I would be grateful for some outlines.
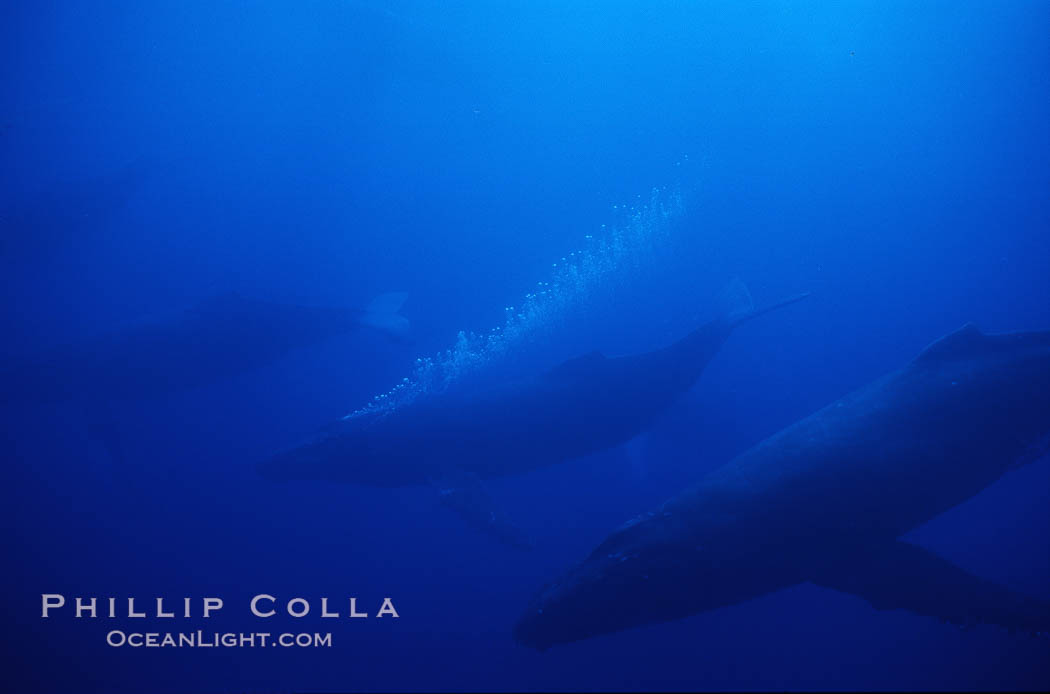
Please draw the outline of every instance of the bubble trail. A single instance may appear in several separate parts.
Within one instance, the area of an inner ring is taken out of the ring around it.
[[[483,334],[460,331],[453,346],[433,356],[417,358],[412,374],[388,391],[375,396],[369,403],[347,415],[344,419],[381,415],[403,406],[421,397],[441,394],[465,377],[497,363],[525,342],[559,326],[572,309],[585,304],[605,283],[614,281],[617,273],[626,272],[639,266],[667,239],[674,219],[681,215],[684,207],[680,190],[653,188],[646,204],[614,205],[613,209],[624,216],[623,221],[609,230],[604,223],[598,235],[584,234],[584,247],[554,261],[548,278],[537,283],[532,291],[526,293],[520,305],[505,307],[505,322]]]

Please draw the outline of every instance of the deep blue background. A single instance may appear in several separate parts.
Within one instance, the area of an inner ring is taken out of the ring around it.
[[[989,331],[1050,328],[1050,8],[1043,2],[848,3],[518,2],[8,2],[0,12],[0,209],[38,202],[42,227],[3,226],[3,355],[26,353],[179,310],[227,289],[278,301],[358,306],[384,291],[407,290],[416,342],[401,346],[367,334],[336,340],[220,384],[118,409],[136,480],[117,480],[105,451],[73,405],[28,409],[7,401],[4,410],[5,646],[16,671],[42,689],[94,690],[801,688],[1047,688],[1050,684],[1050,645],[985,627],[965,632],[905,613],[879,613],[857,598],[806,585],[710,614],[536,653],[514,645],[509,629],[531,595],[627,518],[654,505],[760,439],[912,358],[925,344],[970,320]],[[251,465],[409,376],[415,358],[448,349],[460,330],[487,332],[569,252],[632,222],[623,205],[644,205],[653,186],[683,196],[682,212],[648,230],[659,247],[609,270],[606,281],[518,346],[551,360],[598,348],[612,354],[656,348],[717,311],[718,288],[734,276],[746,280],[759,303],[808,289],[813,299],[740,329],[687,398],[639,444],[644,471],[622,449],[490,485],[494,494],[539,543],[534,553],[513,552],[463,526],[425,489],[381,490],[323,484],[272,485],[257,479]],[[1050,466],[1044,457],[911,536],[975,573],[1050,599]],[[106,620],[38,619],[40,592],[90,596],[222,595],[228,606],[212,624],[179,621],[178,629],[333,631],[333,650],[130,650],[105,647]],[[247,598],[260,591],[282,596],[394,598],[401,619],[336,622],[245,619]]]

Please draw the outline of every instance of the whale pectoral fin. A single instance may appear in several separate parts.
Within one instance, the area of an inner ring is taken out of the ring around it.
[[[519,549],[530,549],[533,545],[522,530],[510,522],[503,511],[496,504],[479,478],[472,473],[459,469],[444,470],[440,476],[431,479],[431,483],[438,493],[440,502],[457,513],[472,526],[495,537],[500,542]]]
[[[993,624],[1009,629],[1033,634],[1050,631],[1050,602],[1031,597],[969,573],[926,549],[904,542],[889,542],[861,555],[856,555],[811,579],[815,584],[862,597],[879,610],[903,609],[958,625]]]

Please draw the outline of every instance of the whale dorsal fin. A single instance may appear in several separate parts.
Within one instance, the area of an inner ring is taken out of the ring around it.
[[[549,370],[546,375],[549,378],[563,378],[570,379],[591,374],[598,368],[607,361],[607,357],[597,350],[583,355],[570,359]]]
[[[938,339],[924,349],[915,360],[916,363],[927,363],[935,361],[945,361],[972,355],[983,351],[987,343],[987,338],[974,323],[967,323],[961,328]]]

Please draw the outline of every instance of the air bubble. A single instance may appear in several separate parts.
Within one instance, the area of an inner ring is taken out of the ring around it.
[[[645,262],[645,257],[672,229],[665,221],[682,210],[681,196],[676,192],[653,187],[648,203],[637,210],[633,205],[620,222],[609,229],[607,224],[600,224],[602,236],[596,243],[587,243],[588,250],[572,251],[558,262],[552,263],[551,282],[541,280],[536,283],[537,292],[526,293],[524,308],[516,312],[513,306],[506,307],[504,323],[478,335],[460,333],[454,346],[431,357],[416,359],[413,373],[388,395],[375,396],[370,404],[351,413],[351,417],[371,413],[391,411],[421,396],[441,393],[459,380],[503,359],[518,345],[536,342],[537,332],[551,330],[573,310],[580,307],[605,278],[614,273],[629,272]],[[616,203],[612,209],[628,211],[628,204]],[[585,238],[593,242],[594,236],[586,233]]]

